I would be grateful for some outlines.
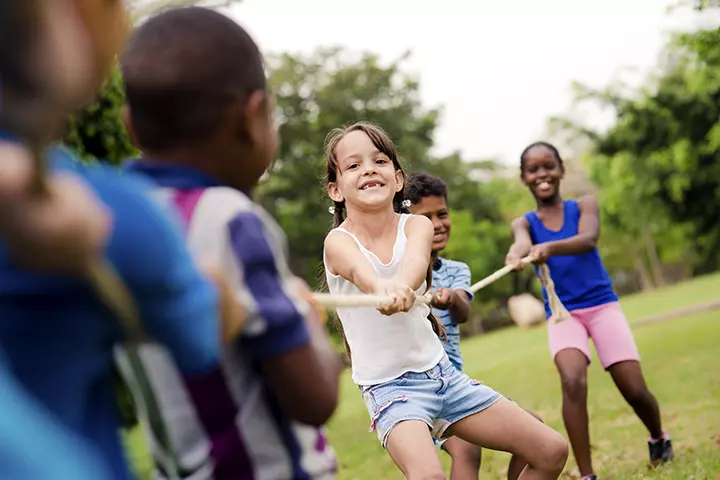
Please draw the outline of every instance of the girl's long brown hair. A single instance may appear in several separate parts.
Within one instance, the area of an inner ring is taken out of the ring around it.
[[[396,171],[400,172],[403,178],[403,189],[396,193],[393,199],[394,210],[398,213],[409,213],[408,209],[403,206],[405,192],[406,176],[399,159],[397,148],[388,135],[381,127],[370,123],[358,122],[351,125],[331,130],[326,138],[325,151],[326,167],[325,182],[326,186],[337,181],[338,171],[338,161],[336,155],[336,148],[340,141],[348,134],[355,131],[360,131],[366,134],[377,149],[391,160]],[[345,221],[345,202],[334,202],[333,229],[338,227]],[[446,340],[445,328],[430,311],[428,318],[436,335],[442,339]],[[334,323],[342,335],[348,356],[350,356],[350,348],[337,315],[335,315]],[[430,261],[426,275],[426,292],[430,290],[432,285],[432,266],[434,262]]]

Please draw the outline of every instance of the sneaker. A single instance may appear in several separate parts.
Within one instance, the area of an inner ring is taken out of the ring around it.
[[[582,477],[581,480],[598,480],[598,477],[594,474],[590,474]]]
[[[659,439],[654,439],[650,438],[648,441],[649,454],[651,466],[656,467],[673,459],[674,455],[671,439],[667,433],[663,431],[663,436]]]

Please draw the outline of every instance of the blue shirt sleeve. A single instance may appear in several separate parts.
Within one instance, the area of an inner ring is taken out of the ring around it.
[[[243,275],[244,288],[248,290],[254,302],[256,318],[252,321],[263,325],[254,325],[241,338],[242,347],[254,357],[260,359],[275,357],[306,344],[310,341],[303,314],[299,312],[290,294],[285,288],[279,267],[284,258],[277,258],[270,243],[268,233],[261,219],[253,211],[243,211],[235,216],[228,224],[228,228],[232,251]]]
[[[453,279],[451,287],[452,290],[460,290],[465,291],[468,295],[470,301],[474,300],[474,296],[470,290],[471,284],[471,273],[469,267],[464,263],[458,262],[454,265],[455,267],[455,271],[453,275]]]
[[[140,310],[144,327],[152,338],[168,348],[184,373],[202,373],[216,366],[220,356],[220,316],[217,291],[214,285],[200,275],[186,247],[179,229],[149,195],[149,183],[137,180],[134,175],[104,168],[87,168],[82,171],[103,201],[110,207],[114,218],[114,230],[107,254],[112,263],[129,286]]]

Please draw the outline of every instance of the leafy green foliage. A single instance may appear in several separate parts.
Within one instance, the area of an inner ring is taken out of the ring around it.
[[[64,140],[67,146],[74,150],[82,158],[88,160],[100,160],[114,164],[118,164],[127,158],[136,155],[137,151],[132,144],[123,125],[121,112],[125,102],[121,76],[119,69],[115,67],[101,89],[95,102],[88,108],[70,118],[69,128]]]
[[[601,200],[604,228],[615,235],[614,241],[625,246],[626,258],[619,263],[637,263],[638,255],[648,258],[647,264],[657,285],[662,282],[659,263],[689,265],[698,273],[717,269],[720,246],[720,228],[716,220],[720,215],[720,162],[717,157],[720,139],[720,32],[716,28],[679,36],[668,45],[661,74],[639,91],[627,96],[619,87],[596,91],[582,86],[578,89],[580,100],[592,100],[615,110],[618,122],[605,133],[591,132],[592,147],[585,159],[593,181],[601,187]],[[581,126],[575,126],[580,133],[588,134]]]

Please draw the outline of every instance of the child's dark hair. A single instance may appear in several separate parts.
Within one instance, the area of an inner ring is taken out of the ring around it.
[[[520,163],[521,173],[524,169],[525,165],[525,158],[527,154],[532,148],[537,147],[544,147],[550,150],[553,154],[557,160],[561,168],[564,168],[563,160],[559,152],[555,146],[547,142],[543,141],[537,141],[527,146],[522,152],[520,156]]]
[[[426,172],[417,172],[410,175],[405,191],[405,196],[413,204],[418,204],[423,198],[435,196],[447,200],[447,184],[440,178],[432,175]]]
[[[400,171],[405,184],[406,176],[400,162],[397,148],[388,135],[381,127],[370,123],[358,122],[348,126],[334,129],[327,135],[325,148],[326,168],[325,183],[336,182],[338,173],[338,161],[335,150],[340,141],[348,134],[355,131],[360,131],[366,134],[377,149],[391,160],[396,171]],[[334,202],[333,228],[340,226],[345,219],[344,202]],[[409,213],[409,210],[402,205],[405,198],[405,187],[394,195],[393,202],[394,210],[399,213]],[[431,312],[428,317],[434,332],[440,337],[446,339],[445,328]],[[432,262],[430,262],[426,276],[427,292],[432,288]],[[336,318],[336,326],[342,333],[348,355],[350,355],[350,349],[340,323]]]
[[[254,91],[267,89],[262,56],[256,44],[247,32],[231,19],[211,9],[199,7],[172,8],[151,18],[136,29],[121,59],[121,66],[127,100],[137,141],[141,148],[159,150],[204,139],[219,127],[227,114],[227,107],[237,100],[246,98]]]

